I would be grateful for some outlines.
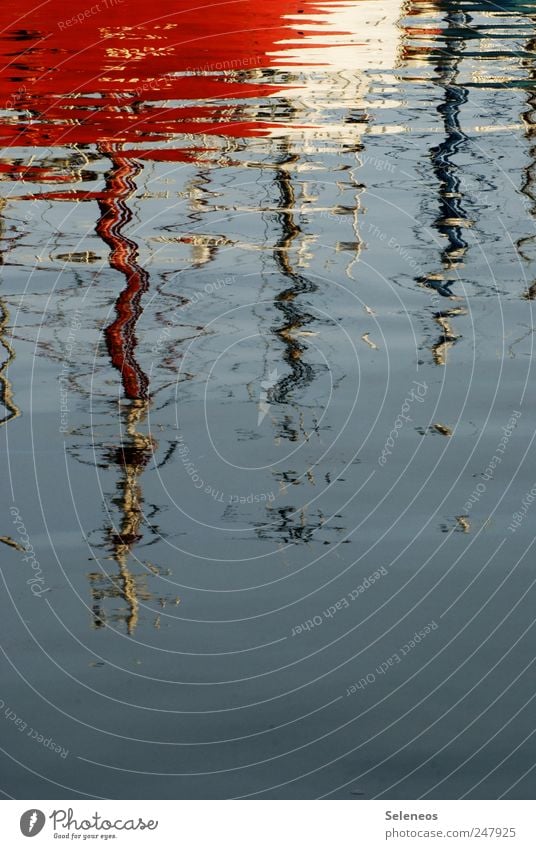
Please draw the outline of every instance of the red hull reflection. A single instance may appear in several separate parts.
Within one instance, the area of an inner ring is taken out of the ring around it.
[[[303,34],[289,16],[312,15],[320,6],[310,0],[232,0],[222,3],[201,5],[181,0],[172,3],[156,0],[149,6],[136,0],[106,0],[77,9],[63,0],[49,0],[36,7],[34,3],[6,0],[3,19],[14,22],[3,33],[0,78],[0,106],[19,112],[18,121],[8,117],[0,121],[0,139],[4,145],[48,146],[107,142],[140,143],[169,140],[177,134],[195,133],[249,136],[265,132],[274,124],[256,120],[247,114],[244,101],[282,89],[254,81],[252,71],[274,65],[270,54],[279,41],[298,42]],[[167,151],[170,160],[181,158],[179,152]],[[155,158],[165,158],[161,150],[152,153]],[[217,104],[225,97],[226,105]]]

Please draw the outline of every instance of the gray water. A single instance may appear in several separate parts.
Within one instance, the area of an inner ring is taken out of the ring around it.
[[[249,97],[232,130],[177,133],[149,148],[198,149],[192,161],[130,157],[91,143],[20,146],[3,152],[2,193],[3,426],[4,502],[0,532],[33,554],[1,544],[3,582],[1,722],[3,794],[17,798],[532,798],[534,793],[534,510],[533,314],[536,285],[534,101],[536,3],[360,1],[304,11],[325,34],[275,46],[270,65],[235,74],[274,91]],[[75,174],[88,200],[63,198],[58,174]],[[122,289],[131,315],[117,347],[113,333]],[[223,123],[241,101],[231,95],[213,106]],[[51,169],[55,179],[19,179],[21,167]],[[121,167],[127,169],[130,193],[122,190]],[[101,226],[113,218],[112,245]]]

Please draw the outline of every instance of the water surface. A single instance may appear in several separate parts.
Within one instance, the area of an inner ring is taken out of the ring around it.
[[[33,5],[10,0],[4,6],[0,81],[1,309],[4,494],[1,533],[32,554],[3,543],[2,699],[22,723],[1,713],[3,793],[16,798],[532,798],[534,790],[532,504],[533,470],[532,301],[536,295],[534,96],[536,3],[395,0],[228,2],[206,6],[117,3],[82,19],[62,0]],[[64,749],[66,756],[28,735],[31,727]]]

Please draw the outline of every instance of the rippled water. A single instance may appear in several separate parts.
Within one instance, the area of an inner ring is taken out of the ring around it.
[[[185,3],[144,5],[118,0],[97,13],[52,0],[39,6],[7,0],[1,37],[0,124],[2,402],[5,504],[0,527],[5,604],[2,626],[2,701],[21,721],[0,713],[4,794],[20,798],[458,798],[533,798],[533,495],[532,301],[536,296],[534,96],[536,3],[396,0],[229,2],[192,9]],[[53,743],[36,742],[31,727]]]

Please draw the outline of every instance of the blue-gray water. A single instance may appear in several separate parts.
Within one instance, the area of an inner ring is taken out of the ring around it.
[[[25,127],[2,153],[1,303],[4,501],[0,525],[3,590],[0,726],[3,794],[17,798],[532,798],[534,793],[534,487],[533,303],[536,293],[535,2],[359,1],[318,6],[306,2],[276,24],[294,28],[287,42],[278,34],[263,67],[254,30],[232,69],[218,68],[209,47],[197,72],[180,45],[163,54],[160,76],[176,74],[223,88],[166,98],[139,83],[135,49],[160,26],[151,21],[138,35],[113,31],[110,68],[128,82],[101,84],[106,109],[149,123],[180,109],[186,129],[143,127],[138,139],[101,130],[94,101],[70,123],[95,120],[94,141],[61,140],[56,123],[32,103],[32,61],[47,69],[56,61],[42,34],[11,24],[2,46],[4,58],[38,45],[10,76],[31,101],[3,103],[2,128]],[[127,85],[138,88],[136,104],[121,105]]]

